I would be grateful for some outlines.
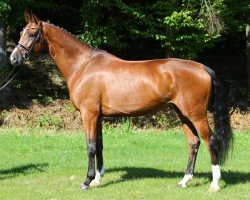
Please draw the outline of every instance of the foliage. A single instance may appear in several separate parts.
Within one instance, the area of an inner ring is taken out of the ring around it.
[[[171,55],[180,57],[193,58],[205,48],[210,47],[219,39],[226,26],[242,26],[242,22],[239,23],[235,18],[235,14],[240,12],[247,13],[247,4],[241,0],[237,6],[232,7],[233,0],[226,1],[222,0],[189,0],[153,1],[149,1],[145,2],[140,0],[132,1],[113,0],[109,1],[87,0],[82,10],[82,18],[84,31],[79,37],[91,45],[98,47],[104,46],[121,51],[122,48],[132,48],[136,47],[147,48],[151,46],[146,46],[148,41],[158,44],[163,52],[165,48]],[[130,44],[135,42],[135,46]],[[227,20],[229,16],[230,20]],[[146,44],[143,44],[144,40]]]
[[[7,15],[10,10],[11,9],[9,4],[2,0],[0,0],[0,19],[4,19]]]
[[[244,0],[176,0],[165,1],[161,0],[155,1],[150,0],[146,2],[141,0],[128,1],[118,0],[87,0],[83,2],[75,1],[59,2],[55,0],[47,0],[38,2],[34,0],[0,0],[0,16],[6,16],[8,23],[14,25],[24,24],[23,17],[24,10],[32,11],[45,20],[49,19],[78,35],[80,39],[95,47],[104,48],[113,52],[133,58],[135,51],[139,54],[141,49],[141,57],[152,56],[158,55],[164,57],[167,55],[187,58],[194,58],[206,48],[212,47],[214,43],[225,38],[226,35],[234,35],[236,36],[244,31],[247,14],[250,9],[248,2]],[[55,12],[59,15],[50,15]]]
[[[46,113],[44,113],[44,114],[40,116],[37,120],[37,123],[39,127],[44,127],[42,128],[49,127],[53,127],[57,129],[61,129],[62,127],[62,120],[59,118],[50,114]]]
[[[42,13],[47,14],[48,11],[55,11],[59,9],[62,9],[65,5],[60,6],[60,3],[57,3],[50,0],[41,1],[29,0],[0,0],[0,17],[3,16],[5,17],[4,20],[7,24],[14,26],[21,26],[25,23],[23,15],[25,10],[31,12],[42,14]]]
[[[0,70],[0,84],[2,85],[5,83],[2,81],[5,81],[5,78],[9,75],[10,71],[7,67],[1,67]]]
[[[205,20],[201,18],[199,19],[194,19],[197,14],[196,12],[182,10],[178,12],[174,11],[170,16],[165,17],[164,22],[168,28],[167,29],[168,35],[157,35],[157,38],[163,41],[163,45],[170,49],[174,52],[176,52],[179,57],[183,56],[188,58],[192,58],[196,57],[197,53],[202,51],[206,47],[211,47],[212,45],[220,35],[219,33],[215,34],[209,34],[205,24]]]

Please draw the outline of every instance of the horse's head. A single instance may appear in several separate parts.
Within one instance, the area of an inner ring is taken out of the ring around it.
[[[12,65],[16,66],[20,65],[25,61],[29,59],[30,57],[31,52],[37,52],[41,50],[42,46],[43,39],[42,22],[35,15],[25,12],[24,15],[27,24],[20,33],[20,39],[17,45],[10,56],[10,60]]]

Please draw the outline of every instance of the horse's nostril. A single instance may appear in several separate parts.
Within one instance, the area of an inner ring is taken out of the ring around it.
[[[27,60],[29,59],[29,54],[28,53],[24,53],[23,56],[24,59]]]
[[[12,64],[16,64],[18,61],[16,57],[12,55],[10,56],[10,60]]]

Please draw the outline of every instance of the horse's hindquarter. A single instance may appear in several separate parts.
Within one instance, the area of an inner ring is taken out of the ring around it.
[[[175,86],[174,91],[173,91],[175,95],[171,101],[173,103],[181,110],[183,115],[192,115],[198,118],[197,116],[206,115],[206,112],[211,91],[211,77],[206,71],[203,64],[194,61],[177,59],[172,59],[172,61],[168,63],[168,67],[172,74],[174,79],[173,81]]]

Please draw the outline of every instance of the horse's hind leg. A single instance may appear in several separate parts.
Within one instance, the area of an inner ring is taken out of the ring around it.
[[[187,183],[192,179],[197,155],[200,142],[199,139],[199,135],[203,139],[210,153],[211,157],[212,169],[212,173],[213,179],[209,191],[217,191],[220,189],[218,183],[221,176],[220,168],[218,164],[218,153],[216,148],[217,144],[217,139],[212,133],[211,129],[209,126],[204,105],[200,106],[196,105],[197,108],[195,112],[188,112],[180,106],[176,110],[180,117],[183,127],[185,134],[186,134],[189,147],[189,156],[188,163],[185,175],[183,179],[177,184],[180,186],[185,187]],[[180,107],[183,110],[179,110]],[[183,114],[181,113],[185,113],[185,117]],[[187,113],[191,113],[190,115]]]
[[[212,181],[211,185],[209,189],[210,192],[218,192],[216,191],[220,190],[219,185],[219,180],[221,177],[221,173],[219,163],[217,147],[217,139],[212,133],[212,131],[206,119],[202,120],[200,120],[194,123],[195,126],[201,137],[204,141],[209,151],[211,156],[212,170]]]
[[[217,146],[216,144],[217,140],[212,133],[211,129],[209,126],[207,119],[207,117],[202,117],[197,120],[191,120],[193,121],[192,124],[193,124],[196,131],[197,132],[191,131],[194,133],[199,133],[199,135],[204,141],[209,151],[211,156],[212,170],[212,174],[213,178],[209,191],[211,192],[215,192],[219,190],[220,189],[218,184],[221,176],[220,168],[218,162],[218,153],[215,147]],[[198,147],[197,150],[195,153],[194,159],[192,161],[191,159],[191,163],[193,162],[193,164],[189,164],[188,165],[186,175],[188,171],[189,168],[192,173],[194,169],[194,168],[191,167],[195,165],[195,158],[198,150]],[[189,163],[190,163],[190,157],[192,158],[192,151],[195,151],[195,148],[189,148],[191,149],[189,159]],[[190,140],[188,137],[188,141],[190,141]],[[191,177],[189,176],[186,179]]]
[[[196,159],[200,143],[199,137],[195,128],[193,124],[186,117],[179,113],[179,114],[182,124],[183,129],[187,138],[187,140],[189,151],[189,155],[188,162],[185,174],[183,178],[178,184],[178,186],[182,187],[186,187],[186,185],[191,179],[192,181],[195,165]]]

